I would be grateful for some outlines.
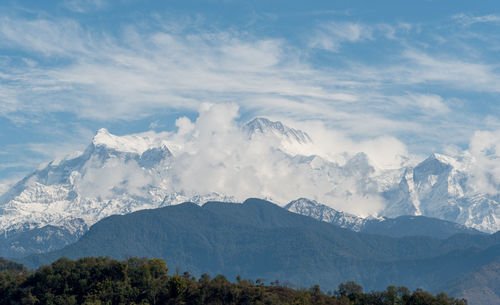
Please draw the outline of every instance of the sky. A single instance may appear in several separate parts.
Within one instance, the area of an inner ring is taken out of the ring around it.
[[[401,150],[418,159],[434,152],[451,153],[464,150],[487,149],[499,138],[500,90],[500,4],[496,1],[287,1],[235,1],[231,0],[183,1],[90,0],[44,1],[5,1],[0,1],[0,184],[15,181],[46,162],[86,147],[98,129],[106,128],[113,134],[121,135],[150,131],[160,132],[177,130],[176,119],[185,116],[194,120],[206,103],[235,105],[237,109],[236,122],[244,122],[258,116],[279,120],[317,135],[317,141],[332,142],[337,150],[370,150],[369,155]]]

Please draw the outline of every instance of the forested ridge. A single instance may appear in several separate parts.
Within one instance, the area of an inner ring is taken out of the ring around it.
[[[441,286],[462,275],[467,274],[483,266],[500,260],[500,234],[484,235],[459,234],[443,240],[420,236],[398,238],[353,232],[309,217],[291,213],[269,202],[257,199],[248,199],[242,204],[211,202],[201,206],[189,203],[150,210],[143,210],[125,215],[115,215],[100,221],[75,243],[57,251],[25,257],[17,261],[32,269],[48,264],[62,257],[72,258],[108,256],[121,261],[127,257],[155,257],[164,259],[172,266],[177,266],[182,270],[188,270],[197,277],[204,273],[213,275],[222,274],[233,280],[238,274],[244,278],[289,281],[307,288],[319,283],[320,287],[334,287],[343,281],[351,280],[359,283],[368,290],[382,290],[394,283],[413,289],[420,288],[435,293],[442,291],[450,292]]]
[[[308,289],[302,288],[295,288],[290,284],[271,281],[267,285],[263,279],[247,280],[238,276],[233,283],[221,275],[212,277],[204,273],[197,279],[187,272],[169,274],[167,265],[162,259],[130,258],[120,261],[105,257],[88,257],[75,260],[62,258],[49,265],[40,267],[35,271],[31,271],[19,264],[0,259],[0,304],[176,304],[307,304],[360,305],[458,305],[468,304],[465,300],[455,299],[441,292],[435,296],[418,289],[412,292],[408,288],[391,286],[383,291],[364,292],[361,286],[353,282],[344,283],[331,290],[316,285]]]

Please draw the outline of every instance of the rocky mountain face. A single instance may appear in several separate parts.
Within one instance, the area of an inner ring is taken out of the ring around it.
[[[383,195],[387,203],[386,207],[380,214],[392,218],[400,215],[422,215],[451,221],[471,227],[486,232],[497,232],[500,228],[500,199],[499,195],[484,194],[475,192],[469,184],[472,174],[468,169],[472,166],[474,161],[469,159],[461,160],[438,154],[434,154],[413,168],[406,168],[399,184],[384,192]]]
[[[285,139],[289,141],[303,144],[306,143],[311,143],[312,141],[311,137],[307,133],[300,130],[294,129],[287,126],[278,121],[276,122],[271,121],[265,118],[256,118],[244,125],[243,129],[247,134],[251,138],[255,136],[264,135],[273,135],[277,137]]]
[[[325,205],[321,204],[314,200],[310,200],[305,198],[300,198],[287,204],[284,208],[291,212],[310,217],[326,222],[334,224],[340,227],[360,232],[368,220],[351,214],[336,210]]]
[[[258,187],[255,196],[274,200],[289,210],[358,231],[367,223],[367,219],[343,212],[359,202],[365,202],[368,208],[372,203],[382,207],[381,212],[371,217],[395,217],[403,215],[420,215],[447,220],[486,232],[494,232],[500,229],[500,195],[477,192],[470,186],[472,159],[460,159],[434,154],[416,166],[389,170],[376,168],[365,153],[344,156],[345,161],[340,163],[317,155],[313,152],[297,153],[293,148],[310,146],[313,140],[307,133],[263,118],[257,118],[240,127],[241,134],[248,139],[246,150],[255,150],[256,157],[252,164],[239,165],[238,158],[246,156],[236,156],[235,164],[223,164],[224,158],[212,164],[206,155],[195,164],[210,165],[214,177],[220,177],[219,171],[229,170],[245,178],[245,186],[228,178],[218,186],[224,193],[207,188],[202,190],[190,189],[178,183],[182,178],[184,167],[190,165],[196,171],[188,144],[173,142],[165,135],[148,133],[116,137],[104,129],[99,130],[84,152],[42,166],[14,185],[0,197],[0,244],[4,244],[0,255],[14,256],[47,251],[78,239],[91,225],[108,216],[178,204],[188,201],[200,204],[209,201],[238,202]],[[257,157],[265,145],[272,146],[267,160]],[[53,232],[54,243],[45,240],[45,230]],[[321,205],[302,199],[289,201],[300,197],[309,197],[326,205]],[[242,195],[231,189],[233,185],[248,193]],[[205,181],[200,173],[194,183],[199,184]]]
[[[424,216],[399,216],[394,218],[380,217],[376,218],[372,217],[364,218],[340,211],[306,198],[300,198],[289,203],[284,208],[291,212],[314,218],[318,220],[333,224],[340,227],[354,231],[395,237],[416,236],[426,236],[441,239],[448,238],[456,234],[485,234],[480,231],[452,222]]]

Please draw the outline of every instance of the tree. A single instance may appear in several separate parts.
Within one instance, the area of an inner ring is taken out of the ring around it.
[[[351,302],[355,302],[359,301],[360,297],[361,296],[363,292],[363,287],[352,281],[347,282],[339,284],[338,288],[335,292],[336,297],[346,296]]]
[[[384,291],[383,296],[383,301],[384,305],[397,305],[401,304],[401,300],[398,295],[398,288],[394,286],[388,286],[386,290]]]

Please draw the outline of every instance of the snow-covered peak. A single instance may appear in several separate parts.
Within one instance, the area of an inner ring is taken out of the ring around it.
[[[285,206],[285,210],[286,209],[290,211],[296,212],[303,208],[305,208],[318,207],[322,205],[315,200],[313,200],[305,198],[301,198],[294,200]]]
[[[148,132],[144,133],[121,136],[117,136],[112,134],[105,128],[100,128],[96,134],[93,138],[92,143],[95,147],[106,147],[106,148],[122,152],[134,153],[141,154],[146,151],[153,148],[157,148],[165,145],[162,139],[157,136],[157,134]]]
[[[201,206],[205,203],[211,201],[224,202],[231,203],[235,203],[242,202],[237,200],[234,196],[230,196],[221,194],[214,192],[202,195],[200,194],[192,196],[188,196],[182,192],[180,193],[170,193],[165,196],[160,206],[168,206],[175,205],[186,202],[191,202]]]
[[[434,159],[439,161],[439,162],[452,165],[456,163],[457,161],[453,158],[452,157],[437,153],[433,153],[428,159]]]
[[[245,124],[244,128],[247,132],[250,137],[256,134],[270,134],[286,138],[286,139],[300,143],[311,143],[312,141],[311,137],[307,133],[303,131],[291,128],[285,125],[278,121],[272,121],[266,118],[262,118],[258,117]]]
[[[451,157],[436,153],[433,153],[427,158],[415,167],[418,168],[430,168],[434,170],[434,171],[439,170],[448,169],[452,167],[458,167],[459,165],[457,160]]]
[[[305,198],[300,198],[291,202],[284,207],[284,208],[291,212],[306,216],[312,217],[318,220],[334,224],[338,226],[356,231],[360,231],[366,221],[365,219],[356,216],[348,213],[341,212],[320,203],[316,201]]]
[[[381,215],[392,217],[403,215],[421,215],[438,218],[455,222],[488,232],[494,232],[499,229],[500,209],[500,203],[498,195],[481,194],[471,188],[471,180],[474,174],[470,169],[474,161],[468,156],[451,157],[440,154],[433,154],[419,164],[414,168],[408,168],[402,178],[400,183],[390,190],[383,194],[388,203]]]

